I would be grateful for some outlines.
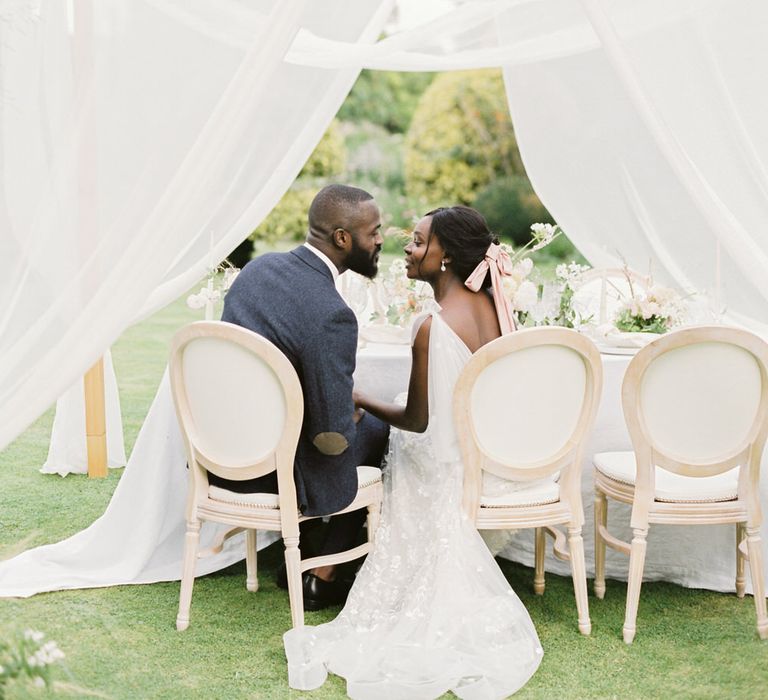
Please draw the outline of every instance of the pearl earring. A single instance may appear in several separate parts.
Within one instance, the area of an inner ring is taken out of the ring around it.
[[[441,266],[440,268],[441,272],[445,272],[446,271],[445,260],[441,260]]]

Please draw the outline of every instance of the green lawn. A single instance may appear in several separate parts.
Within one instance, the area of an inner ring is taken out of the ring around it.
[[[344,698],[344,684],[334,677],[312,694],[288,690],[281,636],[290,624],[287,594],[273,586],[273,571],[281,555],[277,544],[262,553],[258,594],[246,592],[244,563],[196,581],[190,629],[182,634],[174,629],[179,583],[132,586],[42,594],[26,600],[0,600],[0,626],[41,629],[64,650],[71,679],[61,669],[56,673],[57,680],[70,681],[111,698],[261,698]],[[768,644],[756,639],[753,599],[680,588],[666,583],[646,584],[642,591],[637,639],[629,648],[621,640],[625,584],[609,581],[606,600],[590,599],[593,634],[588,639],[579,635],[570,580],[549,575],[544,597],[532,595],[532,570],[502,561],[503,570],[532,616],[546,653],[539,671],[517,697],[522,699],[579,698],[768,698]],[[121,474],[113,471],[107,480],[41,475],[36,471],[45,459],[52,415],[49,411],[0,455],[0,558],[32,545],[55,541],[85,527],[103,512]],[[179,301],[124,333],[112,352],[120,386],[127,448],[131,448],[164,368],[169,338],[180,325],[200,317]],[[9,690],[9,698],[46,697],[45,692],[16,687]],[[332,619],[335,609],[306,615],[310,625]],[[82,692],[67,695],[85,698]]]

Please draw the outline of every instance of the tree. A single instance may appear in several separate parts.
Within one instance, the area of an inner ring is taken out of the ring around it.
[[[419,98],[433,79],[434,73],[417,73],[363,70],[337,115],[340,120],[358,123],[369,122],[380,126],[392,133],[405,133],[409,126]]]
[[[480,189],[497,177],[524,174],[509,113],[501,75],[497,69],[445,73],[438,75],[424,93],[418,105],[406,138],[405,169],[408,194],[420,197],[432,205],[461,203],[471,204]]]

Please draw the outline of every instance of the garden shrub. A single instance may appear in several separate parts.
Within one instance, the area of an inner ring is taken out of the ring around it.
[[[491,229],[500,236],[511,240],[515,246],[522,246],[530,240],[531,235],[530,226],[534,223],[555,223],[553,219],[534,191],[527,177],[520,175],[514,175],[494,180],[478,192],[473,204],[484,216]]]
[[[346,157],[346,150],[342,133],[339,122],[334,118],[322,138],[305,164],[298,177],[334,177],[343,173],[345,169]]]
[[[292,188],[288,190],[279,202],[251,235],[252,240],[269,244],[286,239],[301,240],[305,238],[308,228],[308,222],[307,217],[310,204],[320,187],[315,185],[309,186],[302,186],[301,180],[297,180]]]
[[[356,123],[369,122],[380,126],[392,133],[405,133],[409,126],[419,98],[433,79],[434,73],[396,72],[368,70],[363,70],[339,111],[338,118],[342,120]]]
[[[453,72],[438,75],[422,96],[412,120],[405,142],[405,176],[408,195],[425,199],[433,205],[472,204],[478,191],[497,177],[525,174],[517,147],[500,71],[489,70]]]

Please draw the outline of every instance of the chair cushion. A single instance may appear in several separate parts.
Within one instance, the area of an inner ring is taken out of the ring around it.
[[[656,466],[655,471],[655,499],[664,502],[685,502],[696,503],[719,502],[733,500],[737,498],[738,467],[718,475],[706,477],[689,477],[676,474]],[[594,454],[593,461],[596,469],[607,477],[624,484],[634,486],[636,475],[635,452],[626,452],[610,452]]]
[[[556,481],[547,479],[540,479],[526,486],[516,483],[517,489],[510,492],[492,496],[486,495],[481,496],[480,503],[480,508],[499,508],[543,505],[557,502],[559,498],[559,485]]]
[[[209,486],[208,494],[210,499],[218,501],[257,508],[278,509],[279,505],[278,495],[269,493],[239,493],[215,486]],[[358,489],[362,489],[375,483],[381,481],[381,470],[371,466],[357,466]]]

